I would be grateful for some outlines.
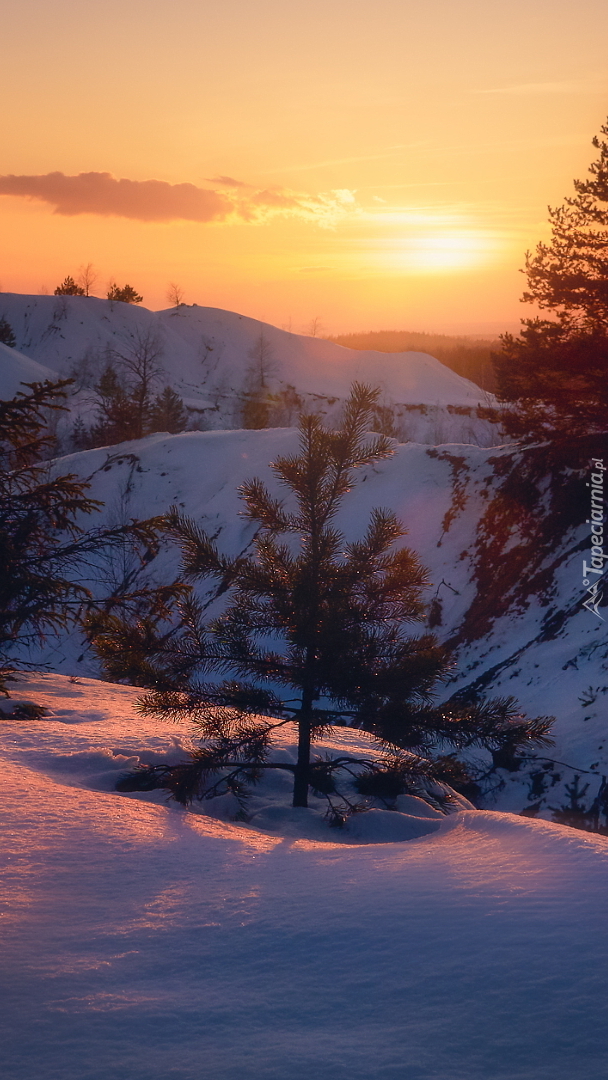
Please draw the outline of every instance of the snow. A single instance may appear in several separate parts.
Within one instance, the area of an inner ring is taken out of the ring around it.
[[[26,391],[22,383],[40,382],[47,379],[56,380],[57,376],[51,369],[33,360],[0,342],[0,399],[5,400],[14,397],[18,391]]]
[[[247,386],[247,374],[262,340],[268,367],[268,383],[274,392],[295,388],[308,407],[330,414],[337,401],[346,398],[354,379],[381,387],[384,404],[397,408],[396,416],[406,438],[425,442],[468,441],[488,445],[496,442],[496,426],[476,417],[476,407],[491,404],[494,399],[428,354],[413,352],[394,354],[348,349],[325,340],[294,334],[237,313],[195,305],[154,312],[139,306],[87,297],[32,296],[0,293],[0,311],[12,326],[20,351],[64,377],[78,370],[81,383],[85,369],[93,383],[108,359],[108,350],[126,354],[136,341],[157,339],[162,345],[163,378],[174,386],[199,420],[202,411],[206,428],[238,427],[236,395]],[[71,406],[88,421],[91,408],[90,396],[81,391]]]
[[[606,625],[582,608],[579,542],[585,537],[584,529],[565,540],[569,554],[554,576],[554,595],[550,608],[531,601],[524,611],[510,611],[493,623],[487,635],[457,653],[452,677],[441,693],[445,698],[484,675],[493,675],[484,691],[489,696],[515,696],[528,716],[555,715],[555,745],[538,753],[549,769],[540,793],[534,783],[535,764],[517,773],[501,773],[488,808],[517,812],[540,801],[538,812],[548,819],[569,800],[566,789],[577,773],[589,786],[586,802],[590,805],[608,771],[605,706],[608,683],[605,666],[608,649]],[[175,504],[215,537],[220,549],[233,556],[248,549],[255,528],[240,516],[239,483],[258,475],[279,495],[285,496],[271,473],[270,461],[297,448],[297,433],[290,428],[259,431],[190,432],[174,436],[159,433],[140,441],[68,456],[57,463],[57,470],[90,478],[92,496],[106,503],[104,512],[87,522],[114,524],[161,514]],[[428,600],[437,595],[442,603],[442,625],[435,629],[444,641],[459,628],[478,588],[471,559],[479,520],[491,495],[494,464],[510,449],[446,445],[437,451],[410,443],[395,446],[395,456],[363,472],[345,500],[337,523],[352,540],[359,536],[374,506],[392,508],[409,530],[405,542],[417,552],[429,572]],[[98,668],[76,633],[49,645],[39,659],[63,674],[98,675]],[[448,454],[466,466],[466,504],[445,531],[446,516],[452,509],[457,490]],[[148,570],[158,582],[170,580],[179,572],[179,554],[174,547],[163,551]],[[545,616],[562,610],[568,613],[560,630],[549,636],[543,631]],[[585,705],[587,688],[594,687],[593,703]]]
[[[386,388],[400,402],[435,404],[476,405],[485,402],[483,391],[430,356],[416,352],[392,354],[351,350],[322,339],[294,334],[237,313],[198,306],[154,312],[139,306],[111,302],[91,297],[54,297],[2,294],[2,308],[23,351],[58,371],[64,371],[67,361],[78,361],[87,349],[121,345],[135,332],[154,330],[163,336],[167,364],[174,378],[190,379],[200,386],[205,368],[220,368],[223,376],[243,375],[251,351],[262,333],[281,377],[304,392],[346,397],[353,379],[373,380]],[[202,356],[208,351],[207,362]]]
[[[13,696],[46,704],[50,714],[40,721],[1,720],[5,818],[3,915],[6,1000],[3,1006],[5,1076],[16,1080],[176,1080],[428,1080],[604,1080],[607,1067],[604,1008],[608,986],[605,916],[608,846],[603,838],[502,813],[462,811],[442,819],[419,819],[435,829],[407,842],[345,843],[328,830],[326,840],[293,839],[277,830],[253,828],[112,790],[109,778],[135,758],[179,752],[189,733],[181,728],[133,715],[135,689],[47,674],[22,679]]]
[[[115,780],[138,765],[181,760],[191,743],[190,730],[135,714],[137,689],[101,683],[76,631],[50,641],[40,657],[55,674],[21,676],[10,700],[0,704],[0,729],[5,821],[0,902],[7,995],[1,1012],[9,1080],[362,1080],[603,1080],[608,1071],[603,1003],[606,999],[606,838],[543,821],[567,801],[567,785],[579,774],[591,801],[608,769],[605,725],[607,626],[582,609],[579,554],[586,537],[573,531],[553,580],[551,606],[535,603],[496,619],[485,637],[461,648],[444,696],[488,676],[488,695],[515,695],[528,714],[554,714],[556,744],[546,752],[540,793],[532,764],[516,773],[496,772],[496,789],[479,812],[455,795],[449,817],[414,796],[399,796],[396,811],[377,805],[339,830],[328,828],[320,798],[303,811],[289,807],[290,775],[273,771],[253,793],[247,822],[235,822],[235,803],[228,797],[184,811],[158,791],[122,794]],[[317,339],[299,337],[233,313],[197,307],[157,313],[89,298],[3,296],[1,311],[15,329],[22,354],[0,345],[0,397],[11,397],[21,383],[64,375],[87,354],[99,365],[105,350],[154,329],[164,335],[166,375],[213,427],[225,422],[261,333],[275,354],[277,388],[291,384],[330,418],[355,377],[379,383],[421,443],[453,438],[482,442],[473,411],[484,399],[478,389],[424,354],[359,354]],[[91,494],[106,506],[84,524],[115,524],[162,513],[173,503],[199,521],[229,555],[247,551],[255,530],[239,514],[238,484],[256,475],[277,490],[269,462],[296,449],[297,433],[279,428],[166,434],[61,458],[54,468],[91,480]],[[373,506],[393,508],[409,529],[408,541],[429,569],[430,594],[442,602],[441,638],[451,638],[478,590],[472,560],[477,528],[492,493],[494,471],[511,449],[449,444],[433,449],[412,441],[395,447],[394,457],[362,472],[337,521],[349,539],[359,536]],[[379,752],[363,733],[337,729],[317,750],[371,756]],[[178,551],[167,546],[144,572],[154,582],[171,580],[178,568]],[[15,701],[34,701],[48,709],[42,720],[10,717]],[[283,760],[294,761],[294,733],[286,726],[276,740]],[[90,570],[92,588],[112,580],[110,560]],[[546,617],[563,612],[560,628],[547,634]],[[515,816],[532,803],[540,818]],[[72,401],[76,410],[86,408],[86,391]]]

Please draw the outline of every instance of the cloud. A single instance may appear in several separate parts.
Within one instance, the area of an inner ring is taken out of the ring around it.
[[[277,215],[298,217],[316,221],[320,225],[331,228],[338,219],[357,210],[354,192],[346,189],[334,190],[328,193],[315,195],[277,188],[258,191],[253,193],[240,203],[240,211],[243,217],[249,220],[264,220]]]
[[[117,216],[145,222],[157,222],[181,219],[204,222],[225,218],[232,210],[232,203],[222,194],[187,183],[173,185],[164,181],[117,179],[107,173],[91,172],[68,177],[59,171],[44,175],[24,176],[0,176],[0,194],[22,196],[49,203],[57,214],[71,216],[88,213],[104,216]]]
[[[116,179],[110,173],[92,172],[69,177],[59,171],[42,175],[0,175],[0,195],[17,196],[44,202],[53,207],[54,213],[67,216],[86,214],[120,217],[143,222],[166,222],[182,220],[204,223],[231,219],[259,223],[277,216],[294,216],[317,222],[320,226],[331,227],[340,218],[356,209],[353,192],[342,190],[317,195],[276,188],[257,191],[243,182],[229,177],[217,177],[214,182],[231,189],[223,192],[198,187],[190,183],[172,184],[165,181]]]
[[[224,186],[242,188],[247,188],[251,186],[244,182],[228,176],[221,175],[213,178],[209,178],[209,182],[219,184]]]

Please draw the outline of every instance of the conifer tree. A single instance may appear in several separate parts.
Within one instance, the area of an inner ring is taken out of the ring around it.
[[[98,421],[91,431],[91,438],[94,445],[111,445],[137,437],[136,417],[130,403],[128,392],[121,379],[112,360],[108,361],[94,389],[97,398],[98,412]]]
[[[27,393],[19,392],[12,400],[0,401],[0,666],[0,692],[4,692],[4,675],[21,660],[14,660],[15,648],[43,639],[45,634],[63,629],[76,619],[82,607],[93,600],[89,590],[78,578],[81,571],[96,554],[113,546],[129,545],[139,551],[143,559],[150,557],[157,547],[157,532],[153,522],[137,522],[111,529],[85,528],[83,520],[103,506],[88,495],[90,485],[73,474],[55,475],[44,457],[51,441],[47,427],[48,410],[62,409],[70,379],[53,382],[27,384]]]
[[[359,470],[374,465],[394,452],[387,437],[366,435],[378,392],[355,384],[339,431],[327,430],[316,415],[301,417],[299,453],[277,459],[272,470],[287,493],[287,500],[276,500],[258,478],[241,487],[246,516],[257,528],[252,554],[229,558],[220,553],[212,539],[193,522],[173,511],[167,526],[182,546],[186,581],[215,580],[218,596],[228,595],[224,611],[206,625],[199,605],[192,597],[183,607],[182,636],[171,640],[119,633],[113,643],[111,631],[104,642],[107,657],[123,649],[124,663],[145,653],[146,681],[153,688],[139,703],[145,713],[195,720],[204,742],[190,761],[177,766],[154,767],[124,784],[165,787],[182,803],[230,790],[240,794],[244,782],[258,779],[265,768],[284,768],[294,772],[293,806],[307,807],[309,786],[329,796],[335,791],[335,776],[347,760],[311,761],[311,744],[329,724],[348,724],[367,730],[392,747],[426,754],[445,745],[517,746],[547,737],[549,722],[518,717],[512,701],[433,707],[431,693],[448,666],[448,657],[432,635],[410,636],[403,627],[422,618],[426,573],[414,551],[397,545],[406,531],[391,511],[375,509],[362,539],[348,542],[335,519]],[[298,747],[296,766],[269,761],[273,728],[290,721],[297,725]]]
[[[143,302],[143,296],[139,294],[130,284],[126,284],[121,288],[114,282],[109,286],[107,294],[107,299],[111,301],[115,301],[133,304],[138,304]]]
[[[522,330],[518,337],[506,333],[502,338],[502,352],[494,357],[500,399],[513,405],[504,413],[507,430],[518,438],[560,440],[606,432],[608,400],[608,122],[592,142],[600,156],[589,166],[590,179],[574,181],[575,195],[565,199],[562,206],[549,209],[552,236],[550,243],[539,243],[534,254],[528,252],[526,258],[527,289],[522,299],[554,313],[554,319],[536,318],[522,320]]]
[[[4,344],[11,348],[16,348],[16,338],[13,330],[10,324],[5,317],[0,317],[0,343]]]
[[[90,438],[90,433],[87,429],[81,416],[78,416],[73,425],[70,438],[71,448],[75,451],[80,451],[89,448]]]
[[[165,431],[172,434],[184,431],[187,425],[188,417],[181,398],[170,386],[166,386],[162,393],[156,395],[150,410],[150,420],[148,426],[149,432],[160,431]]]
[[[54,295],[63,296],[85,296],[85,290],[82,286],[78,285],[72,277],[68,275],[61,284],[56,287],[54,291]]]

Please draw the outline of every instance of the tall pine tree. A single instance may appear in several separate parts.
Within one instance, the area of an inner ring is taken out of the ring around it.
[[[554,319],[536,318],[522,320],[522,331],[518,337],[506,333],[502,338],[502,352],[495,357],[499,399],[511,406],[504,414],[507,431],[518,438],[559,441],[606,432],[608,399],[608,123],[592,143],[600,153],[589,169],[590,179],[574,181],[575,195],[567,198],[562,206],[549,209],[552,236],[549,244],[539,243],[534,254],[528,252],[526,258],[527,289],[522,299],[554,313]]]

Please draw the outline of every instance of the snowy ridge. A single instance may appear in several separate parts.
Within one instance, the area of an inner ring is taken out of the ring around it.
[[[347,396],[354,379],[381,387],[383,403],[396,410],[396,419],[404,428],[403,438],[426,442],[467,441],[489,446],[497,441],[495,426],[477,418],[476,408],[490,404],[493,398],[428,354],[412,352],[393,354],[352,350],[321,339],[294,334],[237,313],[193,305],[157,312],[129,304],[84,297],[0,294],[0,312],[12,326],[20,352],[64,376],[86,368],[90,378],[97,378],[111,352],[128,349],[135,339],[155,338],[162,343],[162,363],[167,381],[181,394],[191,412],[209,428],[238,427],[238,396],[247,386],[248,372],[261,345],[264,352],[270,390],[279,391],[294,387],[306,406],[326,413]]]

